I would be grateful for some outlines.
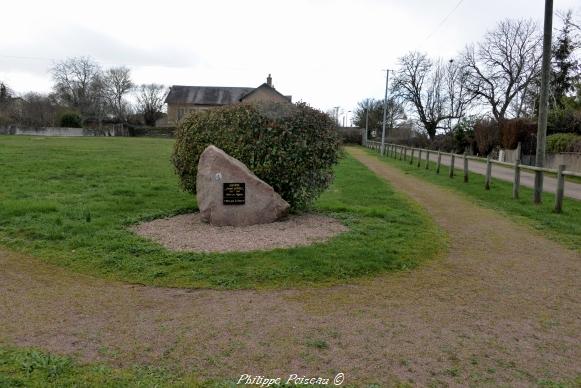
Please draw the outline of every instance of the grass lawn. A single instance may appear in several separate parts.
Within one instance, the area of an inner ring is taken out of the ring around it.
[[[543,202],[540,206],[532,204],[533,190],[521,185],[519,200],[512,200],[512,183],[499,180],[493,178],[490,190],[484,190],[484,175],[469,172],[469,183],[463,183],[463,170],[461,160],[457,161],[452,179],[448,177],[449,167],[442,164],[440,174],[435,173],[436,162],[430,162],[429,170],[425,170],[425,161],[422,162],[422,166],[417,168],[417,154],[413,166],[408,163],[391,157],[382,157],[381,159],[409,174],[420,177],[428,181],[461,193],[474,200],[479,204],[502,212],[521,222],[525,223],[542,232],[548,237],[561,243],[581,253],[581,201],[565,198],[561,215],[553,212],[555,194],[544,192],[543,197]],[[379,157],[377,151],[367,150],[369,154]]]
[[[30,349],[19,349],[11,347],[0,347],[0,387],[91,387],[164,387],[168,386],[177,387],[223,387],[232,386],[232,384],[213,382],[200,383],[192,376],[179,376],[169,371],[146,367],[136,367],[129,369],[116,369],[103,364],[92,364],[82,365],[67,357],[63,357]]]
[[[258,252],[215,254],[175,253],[133,234],[126,228],[134,222],[196,210],[195,198],[181,191],[169,160],[173,144],[173,140],[138,138],[51,138],[2,136],[0,144],[0,245],[35,256],[48,262],[100,277],[161,286],[223,288],[269,288],[338,283],[387,271],[412,268],[424,259],[433,257],[445,248],[445,237],[421,209],[393,191],[391,187],[351,157],[346,157],[336,169],[336,182],[316,203],[316,210],[334,215],[352,230],[327,242],[307,247]]]
[[[8,347],[0,346],[0,387],[26,387],[30,388],[63,387],[88,387],[111,388],[138,387],[158,388],[162,387],[183,388],[225,388],[259,386],[255,384],[251,385],[238,384],[237,379],[231,380],[213,380],[201,381],[192,374],[151,367],[137,365],[132,368],[114,368],[102,363],[94,363],[82,364],[69,357],[60,356],[35,349]],[[306,388],[320,387],[321,385],[285,383],[289,375],[281,376],[281,384],[274,384],[269,387],[288,388],[299,385]],[[400,383],[393,387],[412,388],[412,384]],[[347,388],[354,388],[358,386],[348,383],[340,386]],[[569,385],[543,385],[547,387],[568,387]],[[378,386],[374,384],[369,384],[369,388]]]
[[[225,388],[239,386],[236,381],[199,381],[194,375],[171,371],[160,368],[155,368],[136,365],[132,368],[114,368],[102,363],[81,364],[68,357],[60,356],[32,349],[8,347],[0,346],[0,387],[27,387],[31,388],[60,387],[102,387],[106,388],[141,387],[172,387],[195,388],[199,387],[218,388]],[[546,388],[561,388],[578,387],[581,383],[581,377],[568,381],[538,380],[536,386]],[[409,382],[394,381],[392,386],[404,388],[413,387]],[[284,377],[283,384],[270,385],[279,388],[297,386],[293,384],[284,384]],[[345,384],[345,388],[352,388],[357,385]],[[305,387],[316,387],[321,385],[301,385]],[[371,384],[367,387],[376,387],[379,385]]]

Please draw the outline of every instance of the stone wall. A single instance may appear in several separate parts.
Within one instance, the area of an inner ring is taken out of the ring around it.
[[[275,90],[268,87],[259,87],[246,97],[243,98],[242,102],[247,103],[275,102],[282,103],[289,103],[289,100],[285,97],[276,92]]]
[[[103,136],[129,136],[129,133],[127,129],[120,128],[110,129],[97,129],[75,128],[53,127],[31,128],[11,126],[9,127],[0,127],[0,135],[16,135],[39,136],[44,136],[49,137],[53,136],[62,137],[80,137]]]
[[[545,167],[553,169],[557,169],[560,164],[566,165],[566,169],[570,171],[577,171],[581,172],[581,153],[558,153],[556,154],[547,154],[546,157]],[[504,161],[510,163],[514,163],[516,156],[516,150],[504,150]],[[535,155],[522,155],[522,164],[535,165]]]
[[[167,117],[166,121],[163,126],[171,127],[178,125],[179,121],[187,116],[191,113],[195,111],[205,110],[217,107],[218,106],[204,105],[182,104],[167,104]]]

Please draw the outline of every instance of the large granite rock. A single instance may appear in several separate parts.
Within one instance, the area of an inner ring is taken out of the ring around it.
[[[243,226],[273,222],[286,216],[290,205],[266,183],[254,175],[244,164],[213,145],[209,145],[201,155],[198,166],[196,189],[197,193],[197,201],[202,220],[216,226]]]

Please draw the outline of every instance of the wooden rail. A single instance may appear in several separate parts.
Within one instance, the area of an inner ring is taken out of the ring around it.
[[[537,172],[542,174],[546,173],[555,174],[557,177],[557,188],[555,194],[555,200],[554,211],[558,213],[562,212],[564,194],[565,176],[581,177],[581,172],[571,171],[566,170],[566,165],[559,165],[558,169],[551,169],[542,167],[530,166],[521,164],[520,157],[520,142],[516,154],[518,159],[513,163],[502,162],[491,159],[490,155],[486,158],[478,157],[465,154],[460,154],[437,151],[436,174],[440,174],[441,164],[441,156],[445,155],[450,157],[450,162],[448,174],[451,179],[454,175],[455,163],[456,158],[462,158],[463,166],[463,178],[464,182],[468,182],[469,178],[469,160],[486,163],[485,184],[484,189],[490,191],[492,175],[492,165],[498,165],[508,167],[514,170],[512,198],[518,200],[520,191],[520,176],[522,170]],[[418,168],[422,166],[422,155],[425,155],[425,169],[429,169],[430,159],[430,154],[436,152],[433,150],[404,146],[390,143],[386,143],[382,151],[381,142],[367,141],[367,148],[380,152],[380,154],[407,162],[411,165],[414,165],[414,158],[417,154],[417,160],[416,165]],[[540,188],[535,187],[534,190],[540,190]]]

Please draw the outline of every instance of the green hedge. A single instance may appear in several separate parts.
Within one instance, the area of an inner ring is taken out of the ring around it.
[[[307,207],[329,186],[333,178],[333,167],[338,161],[340,150],[340,143],[333,120],[328,115],[305,104],[274,103],[265,105],[239,104],[195,113],[184,120],[177,130],[176,139],[172,160],[183,187],[188,192],[195,193],[197,166],[200,155],[208,145],[213,144],[244,163],[260,178],[272,186],[295,210]]]
[[[62,114],[59,119],[59,126],[61,127],[72,128],[82,128],[82,120],[80,115],[74,112],[69,112]]]
[[[572,152],[581,152],[581,136],[573,133],[560,133],[547,136],[547,153]]]

